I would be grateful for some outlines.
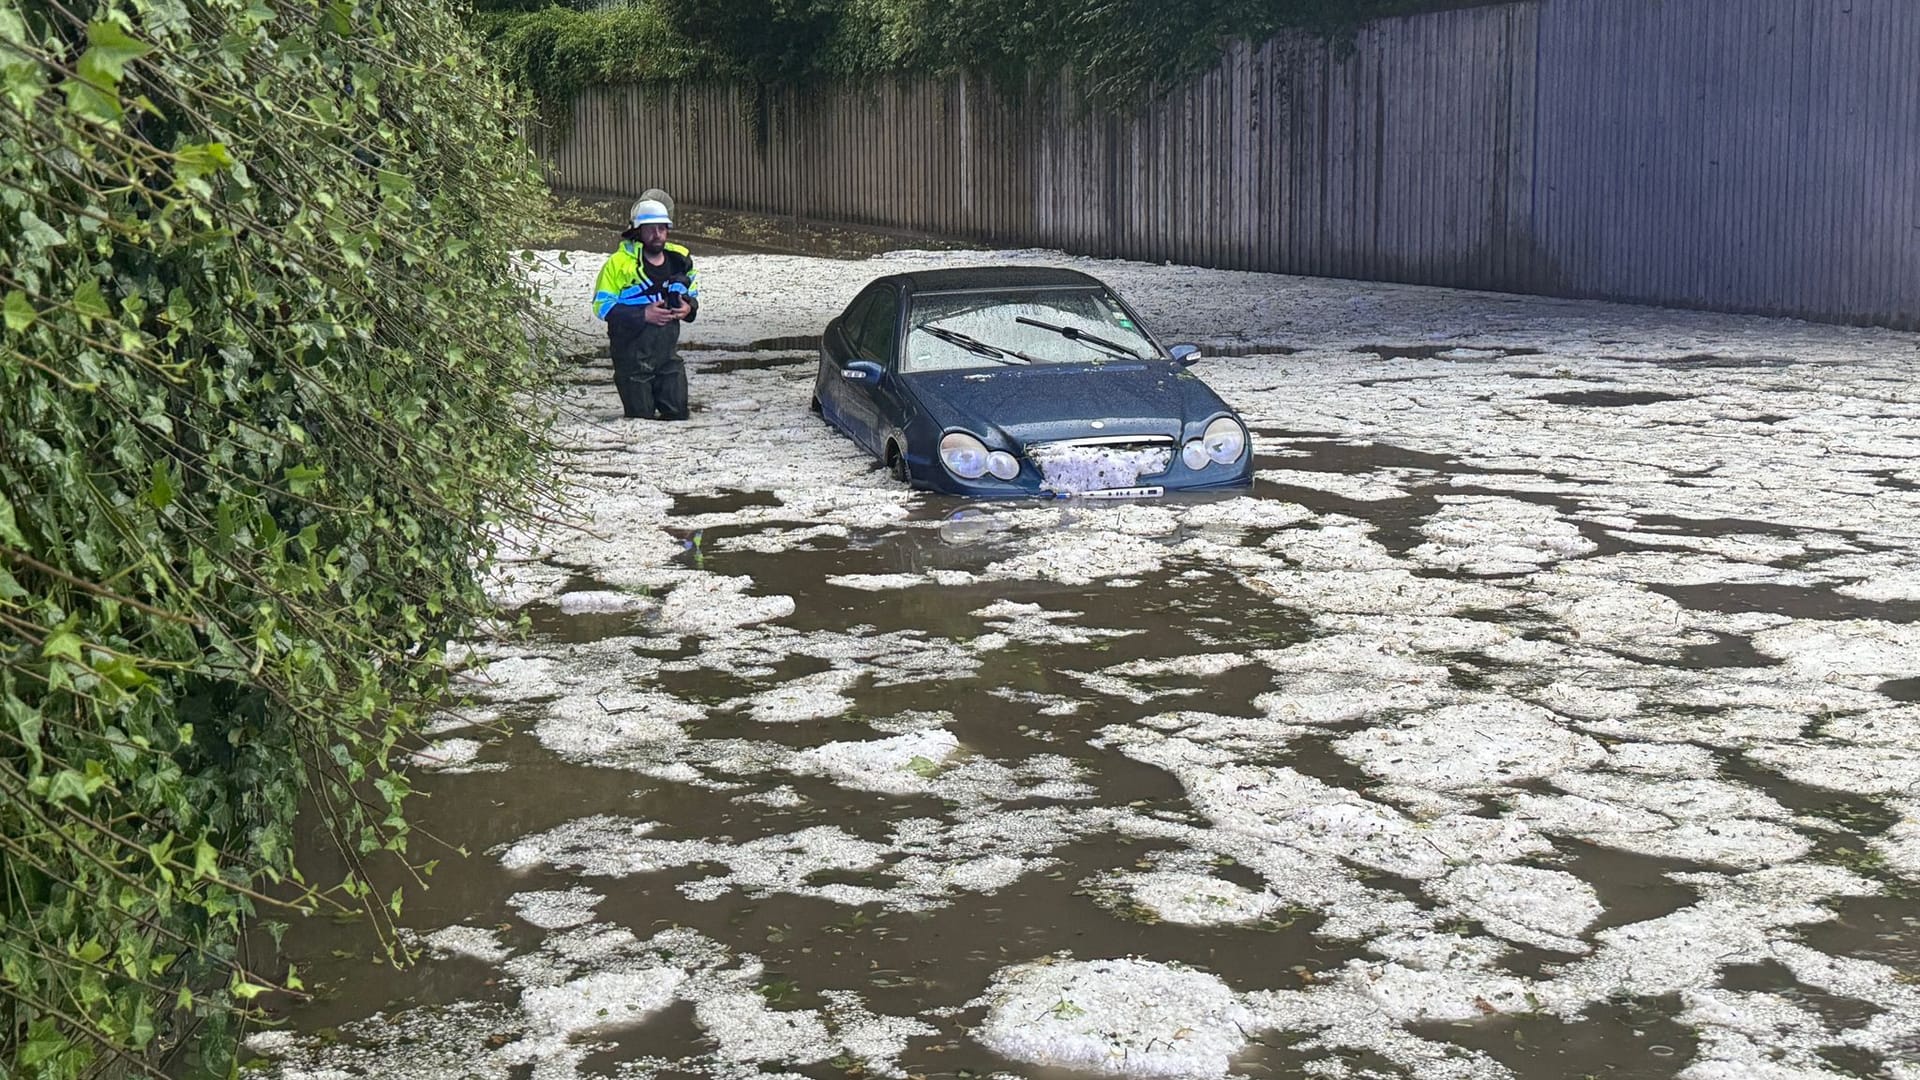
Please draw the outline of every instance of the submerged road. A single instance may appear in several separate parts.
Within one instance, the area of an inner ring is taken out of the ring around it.
[[[420,964],[399,973],[373,963],[365,929],[316,921],[289,929],[282,950],[320,995],[249,1044],[271,1077],[1180,1076],[1788,1080],[1920,1076],[1920,395],[1916,335],[1600,304],[1010,254],[921,253],[854,262],[749,254],[702,260],[703,317],[686,338],[696,413],[685,425],[623,421],[584,309],[598,255],[542,262],[541,279],[578,335],[565,438],[587,528],[521,537],[491,591],[532,633],[470,643],[472,705],[441,716],[416,757],[421,826],[464,847],[404,909]],[[806,410],[815,364],[805,341],[872,275],[909,267],[999,260],[1078,265],[1114,284],[1165,341],[1197,340],[1216,354],[1196,368],[1254,427],[1258,482],[1238,496],[1134,503],[973,505],[906,492]]]

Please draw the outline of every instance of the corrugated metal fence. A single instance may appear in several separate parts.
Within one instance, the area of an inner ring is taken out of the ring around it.
[[[1629,300],[1918,327],[1920,314],[1920,1],[1902,0],[1533,0],[1385,21],[1363,30],[1350,54],[1303,39],[1232,49],[1216,71],[1136,114],[1088,113],[1077,105],[1070,78],[1017,104],[967,79],[904,81],[770,101],[757,139],[741,87],[611,88],[582,96],[574,134],[550,156],[563,187],[620,194],[658,184],[690,204],[877,225],[1018,246],[1235,268]]]

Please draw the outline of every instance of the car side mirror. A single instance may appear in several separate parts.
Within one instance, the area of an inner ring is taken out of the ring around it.
[[[884,375],[884,368],[876,362],[867,360],[854,360],[845,365],[841,372],[841,378],[848,380],[877,386]]]
[[[1169,355],[1174,362],[1183,366],[1190,366],[1200,358],[1201,350],[1199,346],[1192,344],[1175,344],[1169,348]]]

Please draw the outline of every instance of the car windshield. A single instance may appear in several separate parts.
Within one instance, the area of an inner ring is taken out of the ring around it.
[[[900,371],[906,373],[1025,364],[1074,363],[1154,357],[1159,353],[1109,291],[1090,287],[1066,287],[995,294],[971,293],[921,295],[914,300],[905,347],[901,350]]]

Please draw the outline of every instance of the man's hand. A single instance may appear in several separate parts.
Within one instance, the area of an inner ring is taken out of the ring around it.
[[[649,325],[660,326],[679,320],[682,316],[682,312],[667,309],[662,303],[657,302],[647,305],[643,310],[643,317]]]

